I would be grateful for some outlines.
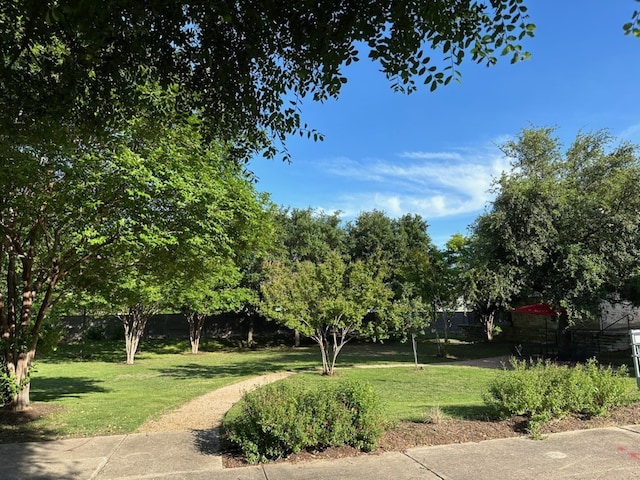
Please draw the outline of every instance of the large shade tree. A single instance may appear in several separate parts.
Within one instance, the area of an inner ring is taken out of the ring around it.
[[[127,268],[145,264],[142,272],[146,277],[157,272],[156,266],[170,268],[173,259],[190,252],[213,256],[230,256],[237,250],[248,249],[263,211],[250,181],[234,163],[226,160],[225,145],[204,143],[195,122],[165,125],[153,117],[140,116],[130,121],[126,131],[103,141],[96,140],[88,146],[79,136],[72,142],[51,142],[45,137],[38,143],[16,148],[4,159],[0,185],[0,324],[4,372],[20,389],[11,401],[17,409],[29,404],[29,372],[40,334],[50,309],[78,282],[89,288],[115,276],[100,276],[101,269],[116,273],[130,272]],[[124,267],[119,269],[104,265],[108,262]]]
[[[457,67],[466,59],[492,66],[501,55],[517,61],[526,56],[521,40],[534,33],[522,0],[427,0],[364,2],[299,0],[284,2],[257,2],[250,0],[204,2],[165,0],[156,1],[118,0],[106,3],[99,0],[25,0],[0,2],[0,130],[5,138],[16,140],[63,134],[60,125],[72,123],[83,126],[84,135],[122,130],[123,122],[155,99],[143,86],[151,82],[170,90],[174,84],[182,87],[176,106],[187,115],[198,110],[206,120],[206,129],[212,138],[232,139],[241,152],[265,144],[266,137],[282,138],[293,131],[314,135],[300,119],[302,100],[307,97],[317,101],[337,96],[346,80],[343,67],[366,56],[377,62],[396,90],[413,91],[417,82],[425,82],[432,90],[460,76]]]
[[[281,247],[280,254],[281,258],[291,261],[310,261],[316,263],[322,262],[331,252],[343,252],[345,247],[345,233],[342,227],[339,212],[327,213],[309,208],[305,209],[292,208],[279,210],[276,221],[279,225],[279,243]]]
[[[476,301],[482,298],[487,306],[509,305],[516,296],[540,295],[549,303],[566,308],[570,316],[581,318],[597,315],[602,300],[619,298],[626,293],[625,287],[636,274],[640,260],[640,190],[640,160],[637,147],[624,142],[618,143],[605,131],[579,134],[568,149],[564,150],[550,128],[525,129],[516,139],[504,145],[503,150],[512,161],[512,169],[495,182],[496,197],[490,210],[477,220],[470,238],[468,262],[469,292],[476,292]]]
[[[411,338],[416,357],[416,336],[424,331],[431,322],[436,291],[439,280],[436,258],[436,251],[427,232],[428,226],[420,215],[406,214],[398,218],[390,218],[385,212],[374,210],[367,212],[363,212],[352,222],[346,226],[349,257],[356,260],[381,259],[387,264],[387,280],[394,293],[394,298],[397,333],[402,339]]]
[[[29,402],[29,373],[39,336],[48,312],[62,297],[66,280],[117,240],[134,235],[136,230],[144,230],[149,224],[138,215],[138,195],[146,180],[123,156],[116,154],[117,145],[103,143],[99,149],[82,143],[53,142],[44,137],[42,141],[16,148],[3,158],[0,180],[0,236],[0,325],[2,337],[3,371],[19,389],[11,400],[16,408],[25,408]]]

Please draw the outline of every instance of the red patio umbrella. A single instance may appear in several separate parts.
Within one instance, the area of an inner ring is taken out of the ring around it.
[[[523,306],[510,310],[513,313],[527,314],[549,316],[554,317],[562,315],[566,315],[566,310],[560,307],[556,310],[548,304],[544,303],[535,304]]]

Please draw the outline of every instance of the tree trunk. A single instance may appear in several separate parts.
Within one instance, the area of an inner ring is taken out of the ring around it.
[[[330,355],[331,361],[329,367],[329,371],[328,375],[332,376],[334,374],[334,370],[337,358],[341,350],[344,346],[349,340],[349,336],[350,332],[349,328],[345,328],[340,331],[339,341],[338,336],[337,329],[334,328],[332,331],[332,344],[328,348],[328,352]]]
[[[336,330],[334,329],[333,328],[332,337],[332,342],[330,350],[331,357],[330,366],[330,373],[331,377],[334,373],[334,370],[337,356],[339,352],[339,348],[337,342]]]
[[[145,307],[144,305],[138,304],[129,308],[129,313],[125,315],[119,316],[124,325],[125,333],[126,364],[130,365],[134,364],[135,356],[138,349],[139,343],[145,329],[148,320],[157,310],[156,306]]]
[[[131,333],[131,329],[125,328],[125,336],[126,364],[129,365],[133,365],[135,360],[135,354],[138,348],[140,337],[135,336]]]
[[[437,326],[436,325],[435,332],[436,336],[437,356],[443,357],[446,356],[445,349],[442,344],[439,335]]]
[[[447,311],[443,309],[443,327],[444,339],[444,343],[447,344],[449,343],[448,332],[448,320],[449,320]]]
[[[328,353],[327,349],[328,347],[328,343],[325,336],[322,332],[317,332],[316,336],[314,337],[320,348],[322,360],[322,375],[331,375],[332,373],[329,367],[328,357]]]
[[[191,349],[191,354],[198,354],[200,339],[201,341],[202,330],[206,316],[205,314],[193,312],[186,314],[189,325],[189,334]]]
[[[11,248],[7,268],[7,285],[8,289],[7,314],[2,313],[2,337],[5,343],[5,348],[3,353],[6,365],[5,372],[15,384],[15,388],[10,405],[14,411],[23,411],[30,408],[30,373],[36,349],[40,322],[37,321],[32,329],[31,326],[33,301],[36,293],[32,286],[33,251],[29,251],[23,255],[20,262],[22,266],[22,274],[20,275],[16,267],[18,263],[18,254]],[[40,308],[41,314],[46,313],[46,303],[49,298],[45,298]],[[2,301],[4,311],[4,298]]]
[[[495,310],[492,310],[489,314],[485,316],[485,329],[486,337],[488,341],[492,341],[493,339],[494,326],[495,316]]]
[[[193,355],[197,355],[199,351],[200,336],[198,334],[198,336],[191,338],[190,339],[191,348],[191,352]]]
[[[411,334],[412,347],[414,356],[414,361],[415,367],[417,370],[418,366],[417,343],[416,338],[416,337],[414,333]]]
[[[297,330],[295,330],[294,333],[294,347],[299,347],[300,345],[300,332]]]
[[[14,411],[24,411],[30,408],[30,386],[29,375],[33,358],[35,354],[35,350],[30,350],[32,351],[20,353],[14,366],[15,372],[15,381],[18,387],[18,391],[13,397],[11,405]]]
[[[254,344],[254,337],[253,339],[254,331],[254,317],[250,315],[249,320],[249,326],[247,336],[247,346],[248,348],[252,348]]]

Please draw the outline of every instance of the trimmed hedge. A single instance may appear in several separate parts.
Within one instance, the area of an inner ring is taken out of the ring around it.
[[[505,370],[493,380],[485,397],[485,402],[494,408],[501,416],[522,415],[529,417],[529,432],[537,436],[541,425],[554,418],[560,418],[572,413],[592,415],[605,415],[611,407],[626,404],[629,399],[625,378],[629,373],[624,365],[618,370],[599,365],[595,359],[591,359],[584,364],[579,364],[573,367],[555,364],[548,361],[527,362],[511,358],[511,370]]]
[[[352,381],[330,382],[314,389],[306,389],[290,382],[280,382],[266,386],[244,396],[238,409],[234,409],[233,417],[225,419],[226,439],[240,448],[249,463],[263,462],[283,457],[309,448],[320,449],[333,446],[350,445],[367,452],[375,448],[383,431],[383,421],[378,400],[371,386],[365,383]]]

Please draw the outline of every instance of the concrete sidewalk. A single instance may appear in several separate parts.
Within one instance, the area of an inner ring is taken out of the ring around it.
[[[223,469],[216,431],[189,431],[97,437],[34,443],[0,445],[0,480],[23,480],[98,479],[102,480],[133,479],[195,480],[206,479],[286,480],[387,479],[401,480],[418,479],[477,480],[512,479],[640,479],[640,425],[553,434],[544,440],[522,438],[493,440],[477,443],[415,448],[403,453],[397,452],[294,464],[281,463],[230,469]]]

